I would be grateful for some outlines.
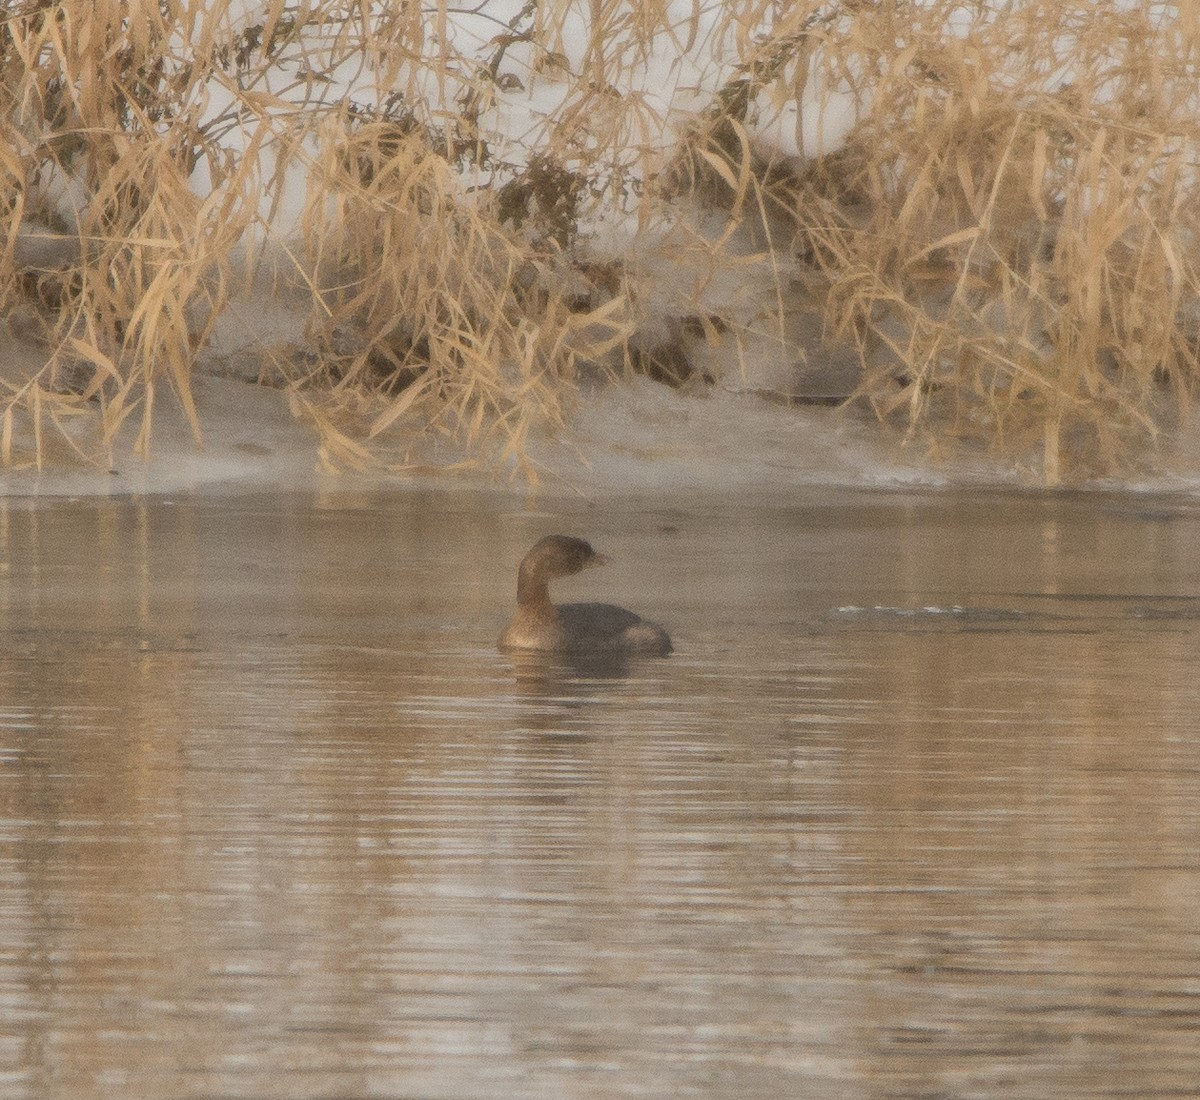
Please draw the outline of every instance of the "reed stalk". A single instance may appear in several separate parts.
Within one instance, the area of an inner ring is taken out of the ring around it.
[[[1129,470],[1151,462],[1159,440],[1190,414],[1197,374],[1200,87],[1193,78],[1200,19],[1189,7],[1112,0],[699,2],[547,0],[462,7],[339,3],[69,0],[7,4],[0,25],[0,301],[9,330],[42,350],[36,368],[0,368],[0,461],[38,465],[65,451],[103,460],[131,423],[142,452],[152,446],[155,403],[168,393],[204,438],[192,391],[214,325],[266,254],[307,308],[302,347],[261,347],[262,372],[320,432],[329,464],[403,461],[411,440],[446,434],[480,460],[533,476],[525,443],[568,419],[583,379],[642,369],[675,385],[698,379],[685,348],[737,347],[754,325],[746,289],[786,335],[789,314],[816,310],[828,343],[850,350],[857,365],[852,403],[933,452],[988,448],[1050,484]],[[821,115],[850,112],[837,149],[811,141]],[[665,281],[666,240],[697,269]],[[722,272],[741,293],[716,294]],[[782,348],[802,361],[811,346]]]

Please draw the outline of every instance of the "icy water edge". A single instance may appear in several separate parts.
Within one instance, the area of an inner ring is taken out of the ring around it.
[[[626,1097],[900,1098],[1194,1096],[1200,1076],[1200,681],[1195,672],[1200,614],[1200,506],[1185,497],[808,491],[780,501],[712,497],[527,508],[503,496],[361,494],[0,501],[0,1095],[18,1100],[102,1097]],[[514,566],[533,539],[555,529],[587,536],[617,563],[561,587],[561,597],[618,601],[670,626],[676,655],[617,669],[511,661],[493,648],[511,604]]]

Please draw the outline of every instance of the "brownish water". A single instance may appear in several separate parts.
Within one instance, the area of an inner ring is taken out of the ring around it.
[[[705,498],[523,509],[500,497],[407,495],[0,502],[0,1096],[11,1098],[387,1097],[1074,1098],[1197,1096],[1200,1083],[1200,505],[1163,498],[809,492],[786,502]],[[492,648],[511,601],[515,563],[532,539],[554,529],[584,534],[618,561],[560,594],[623,601],[673,629],[677,655],[622,669],[515,665]]]

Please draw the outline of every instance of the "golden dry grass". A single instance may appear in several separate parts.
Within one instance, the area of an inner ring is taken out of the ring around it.
[[[40,463],[58,442],[103,456],[132,416],[149,447],[155,403],[166,386],[203,434],[191,400],[191,377],[215,319],[265,247],[287,257],[286,278],[309,299],[308,356],[264,347],[264,375],[292,389],[295,408],[320,429],[329,463],[368,463],[426,432],[450,433],[479,455],[521,470],[527,438],[569,415],[581,370],[653,368],[674,377],[638,340],[646,288],[619,255],[598,263],[579,235],[599,209],[623,210],[645,231],[698,206],[722,211],[728,228],[702,244],[738,271],[754,267],[777,311],[820,309],[829,339],[852,346],[861,364],[856,393],[887,423],[936,452],[958,445],[990,447],[1051,483],[1136,467],[1191,406],[1197,370],[1197,147],[1200,91],[1193,77],[1200,19],[1186,6],[1074,0],[963,4],[957,0],[696,4],[563,0],[504,7],[477,41],[448,33],[460,8],[267,2],[252,10],[193,0],[129,2],[8,4],[0,26],[0,197],[7,230],[0,238],[0,299],[10,324],[42,341],[45,366],[25,377],[0,376],[0,459]],[[833,94],[857,100],[858,121],[837,153],[783,156],[761,136],[781,111],[822,112]],[[667,50],[717,72],[671,148],[649,61]],[[710,339],[737,337],[744,320],[684,293],[667,310]],[[502,113],[546,85],[560,92],[524,131],[505,136]],[[55,263],[29,263],[20,246],[35,225],[60,237]],[[278,231],[301,180],[306,196],[293,234]],[[71,422],[91,419],[99,433],[80,435]]]

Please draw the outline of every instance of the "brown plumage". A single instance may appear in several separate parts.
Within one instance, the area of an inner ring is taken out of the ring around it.
[[[670,637],[661,626],[642,619],[631,611],[610,604],[596,603],[578,603],[556,606],[550,600],[548,586],[549,580],[576,574],[584,569],[605,564],[610,560],[606,556],[596,553],[588,542],[571,536],[551,535],[540,540],[523,559],[518,571],[517,613],[499,638],[499,648],[600,655],[635,654],[665,657],[672,649]]]

